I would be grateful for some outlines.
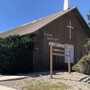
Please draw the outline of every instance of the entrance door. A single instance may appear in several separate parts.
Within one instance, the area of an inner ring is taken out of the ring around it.
[[[65,54],[68,55],[68,48],[70,48],[70,57],[71,63],[74,63],[74,45],[69,44],[65,44],[66,46],[65,50]],[[68,58],[69,57],[65,56],[65,63],[68,63]]]

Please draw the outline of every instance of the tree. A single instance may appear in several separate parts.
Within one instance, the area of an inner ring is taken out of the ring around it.
[[[87,13],[88,22],[89,28],[90,26],[90,10],[88,14]]]
[[[34,43],[33,39],[34,35],[29,35],[23,36],[13,35],[15,36],[11,36],[4,38],[0,38],[0,73],[7,74],[11,74],[24,73],[31,72],[33,69],[33,55]]]
[[[89,39],[88,37],[87,42],[84,46],[85,47],[88,54],[90,54],[90,37]],[[88,24],[90,28],[90,10],[89,13],[87,14]]]
[[[87,54],[90,54],[90,38],[88,38],[86,44],[83,46],[86,48]]]

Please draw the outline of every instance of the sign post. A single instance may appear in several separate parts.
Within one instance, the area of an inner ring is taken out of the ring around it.
[[[50,77],[52,80],[53,76],[53,59],[52,50],[52,46],[50,46]]]
[[[70,61],[70,49],[68,49],[68,73],[71,74],[71,70]]]

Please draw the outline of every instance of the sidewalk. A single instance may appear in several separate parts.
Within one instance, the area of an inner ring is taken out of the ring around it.
[[[20,76],[18,75],[14,76],[16,75],[13,76],[9,75],[11,76],[7,76],[1,75],[0,78],[0,82],[3,81],[5,81],[16,80],[26,78],[29,76]],[[8,87],[0,85],[0,90],[17,90],[15,89]]]
[[[1,86],[0,84],[0,90],[17,90],[15,89],[4,86]]]
[[[20,76],[16,75],[18,76],[0,76],[0,81],[3,81],[14,80],[26,78],[29,76]]]

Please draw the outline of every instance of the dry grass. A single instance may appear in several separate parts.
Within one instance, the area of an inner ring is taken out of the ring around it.
[[[25,90],[66,90],[70,88],[70,86],[68,86],[60,82],[53,83],[46,81],[35,80],[28,83],[30,84],[27,85],[27,89]]]
[[[88,87],[89,88],[90,88],[90,84],[86,86]]]

